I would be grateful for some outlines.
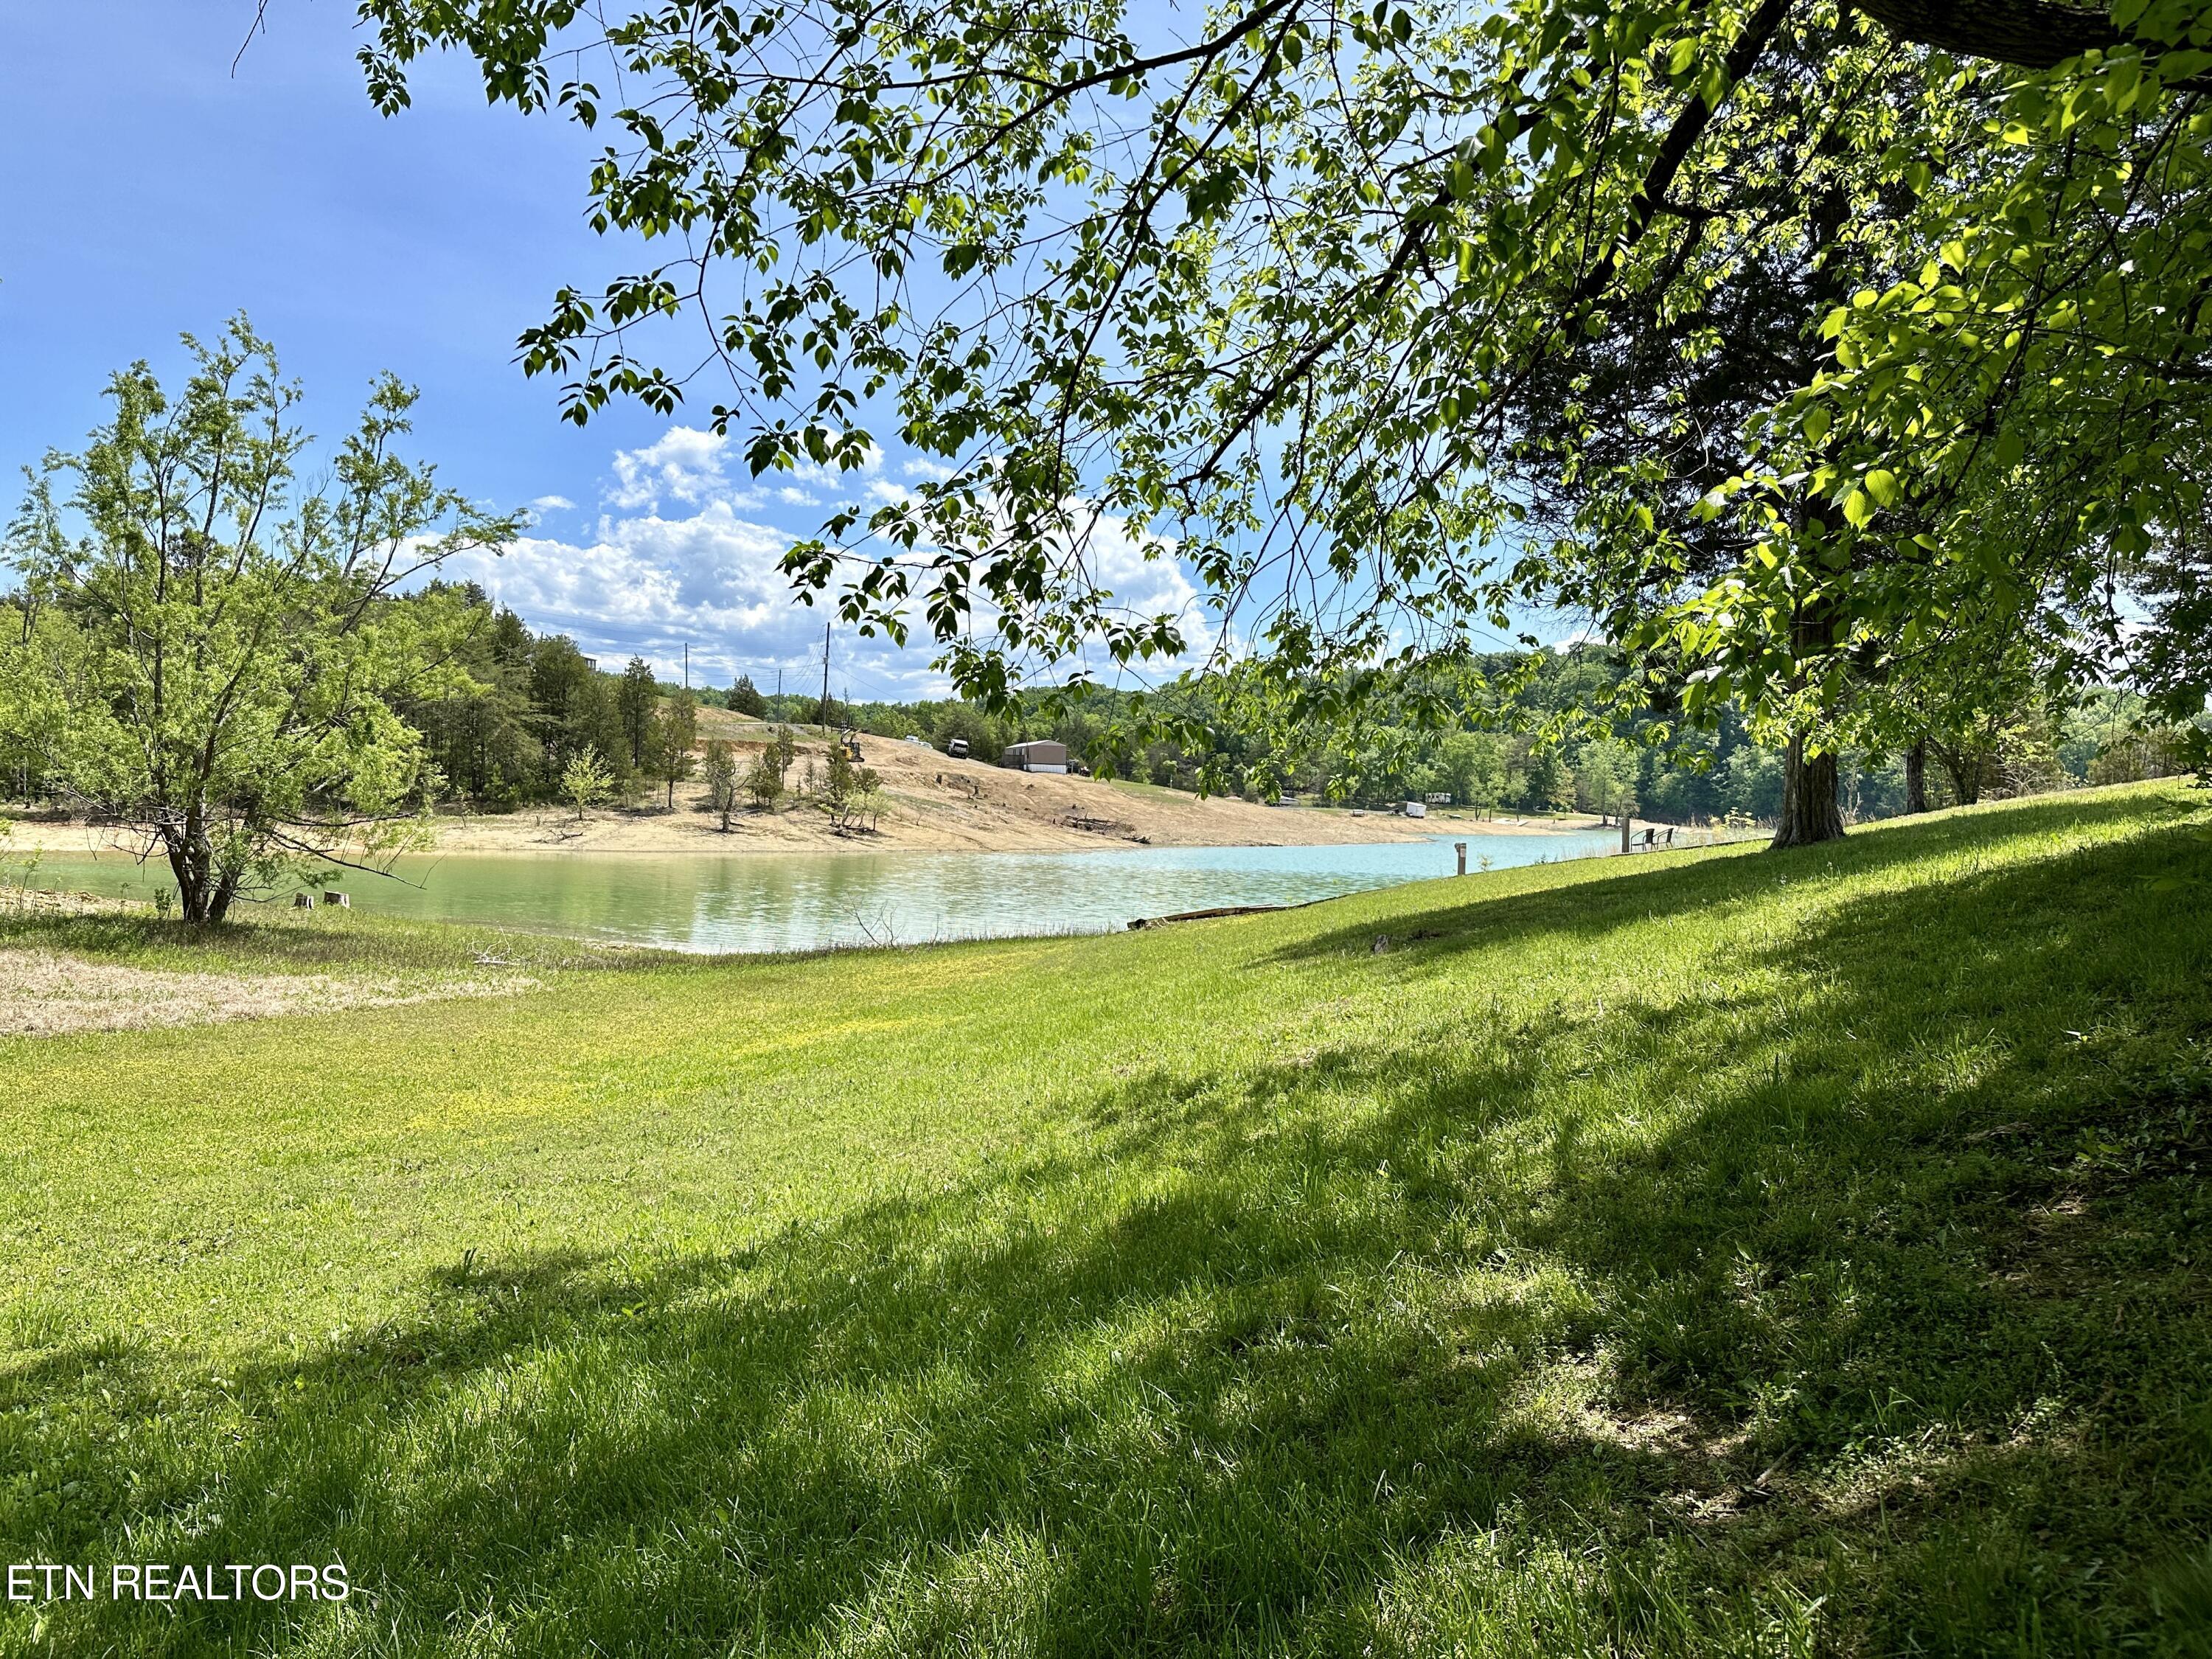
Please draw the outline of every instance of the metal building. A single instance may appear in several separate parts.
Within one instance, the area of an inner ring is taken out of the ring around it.
[[[1069,770],[1067,747],[1064,744],[1049,740],[1037,740],[1009,745],[1003,752],[1001,763],[1007,768],[1036,773],[1066,774]]]

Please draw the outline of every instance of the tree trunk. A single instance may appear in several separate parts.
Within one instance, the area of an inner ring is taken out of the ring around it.
[[[198,812],[189,812],[183,826],[166,825],[157,830],[178,888],[179,915],[187,922],[204,922],[217,919],[212,913],[216,887],[212,866],[212,849]]]
[[[1784,799],[1777,831],[1770,847],[1774,850],[1841,839],[1844,832],[1838,800],[1838,764],[1832,750],[1807,759],[1803,737],[1792,738],[1785,752]]]
[[[2110,50],[2129,39],[2114,23],[2106,7],[2054,3],[2050,0],[1855,0],[1855,7],[1896,37],[1954,53],[2033,69],[2045,69],[2090,49]]]
[[[1982,751],[1970,747],[1938,744],[1934,746],[1938,758],[1952,782],[1958,804],[1970,806],[1978,802],[1985,758]]]
[[[189,850],[182,840],[165,834],[162,838],[168,863],[177,884],[180,915],[187,921],[204,920],[204,901],[202,884],[191,860]]]
[[[1904,753],[1905,794],[1905,811],[1909,814],[1922,814],[1929,811],[1926,781],[1927,741],[1923,736],[1913,743]]]
[[[179,914],[187,922],[213,924],[223,921],[238,890],[243,872],[234,864],[218,864],[203,813],[195,809],[189,811],[183,825],[164,825],[155,830],[178,884]]]

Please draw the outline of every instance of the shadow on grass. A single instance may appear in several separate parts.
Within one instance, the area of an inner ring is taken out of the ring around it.
[[[1942,813],[1927,820],[1896,821],[1855,831],[1842,841],[1775,853],[1756,845],[1635,855],[1626,860],[1569,860],[1568,869],[1588,875],[1569,885],[1498,898],[1479,890],[1466,902],[1395,919],[1387,928],[1358,925],[1311,935],[1276,953],[1285,963],[1371,951],[1379,935],[1389,939],[1388,948],[1465,949],[1495,945],[1536,932],[1578,939],[1607,933],[1628,922],[1686,915],[1709,917],[1728,906],[1747,907],[1790,881],[1873,875],[1948,858],[2002,859],[2014,846],[2062,834],[2137,832],[2190,821],[2202,811],[2199,801],[2170,792],[2102,791]]]
[[[2207,931],[2161,881],[2212,881],[2212,848],[2137,801],[2138,836],[1814,909],[1788,939],[1723,933],[1704,995],[1586,1006],[1410,1045],[1358,1038],[1257,1066],[1124,1078],[1091,1102],[1090,1150],[635,1273],[575,1255],[460,1261],[434,1277],[423,1319],[191,1385],[130,1346],[53,1352],[0,1375],[16,1559],[346,1560],[362,1594],[343,1607],[74,1606],[49,1611],[65,1644],[181,1652],[308,1640],[370,1652],[475,1635],[503,1651],[1223,1652],[2201,1651],[2212,1607],[2212,1328],[2202,1290],[2212,1110]],[[1455,985],[1480,945],[1723,907],[1777,879],[1777,863],[1722,859],[1398,920],[1437,939],[1376,963],[1408,986]],[[1890,832],[1832,855],[1866,868],[1993,842],[1954,821]],[[1358,928],[1315,950],[1364,948]]]

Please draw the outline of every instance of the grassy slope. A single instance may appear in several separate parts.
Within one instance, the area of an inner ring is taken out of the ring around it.
[[[1728,852],[1535,868],[1400,889],[1293,913],[1120,937],[739,963],[660,961],[554,974],[537,994],[242,1025],[0,1044],[0,1560],[346,1561],[362,1592],[342,1607],[0,1608],[0,1650],[485,1652],[2027,1652],[2212,1651],[2212,1314],[2204,1298],[2212,1073],[2212,842],[2203,798],[2169,785],[1978,810],[1788,856]],[[433,931],[247,934],[223,949],[258,966],[348,950],[430,969],[466,953]],[[165,963],[187,948],[84,922],[57,944]]]

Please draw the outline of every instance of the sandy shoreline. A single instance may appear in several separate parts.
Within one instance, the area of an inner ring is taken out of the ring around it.
[[[743,814],[725,836],[714,814],[680,808],[674,811],[593,811],[580,824],[573,812],[537,808],[513,814],[439,818],[430,844],[413,850],[412,855],[633,856],[763,856],[799,853],[878,854],[911,852],[1074,852],[1156,847],[1335,845],[1407,842],[1449,835],[1534,836],[1590,832],[1595,823],[1432,817],[1425,822],[1331,809],[1269,809],[1265,822],[1237,817],[1205,825],[1215,834],[1108,835],[1019,822],[968,826],[901,823],[888,811],[876,832],[838,836],[814,808],[787,808],[775,815]],[[118,828],[85,823],[17,821],[0,851],[20,855],[40,852],[64,854],[138,854],[141,844]]]
[[[633,809],[593,810],[580,820],[571,808],[538,807],[504,815],[441,816],[426,851],[440,854],[732,855],[827,852],[1060,852],[1131,847],[1283,846],[1410,842],[1449,834],[1539,836],[1596,828],[1588,820],[1483,819],[1437,811],[1425,819],[1334,807],[1262,805],[1234,799],[1203,799],[1164,788],[1069,775],[1029,774],[945,757],[921,745],[864,737],[863,763],[879,775],[884,806],[872,830],[840,834],[820,807],[801,800],[766,813],[741,810],[725,835],[696,780],[678,786],[673,811],[653,799]],[[131,842],[112,829],[84,823],[19,820],[0,848],[9,853],[136,850]],[[817,738],[801,743],[793,784],[827,757]],[[742,765],[752,746],[738,739]]]

